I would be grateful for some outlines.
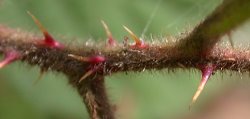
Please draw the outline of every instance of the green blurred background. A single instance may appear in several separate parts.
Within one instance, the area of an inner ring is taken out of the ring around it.
[[[39,30],[32,20],[25,11],[31,11],[55,37],[61,41],[68,42],[72,41],[83,43],[90,39],[94,40],[107,39],[100,20],[104,20],[109,25],[114,37],[122,42],[123,37],[127,35],[121,25],[126,25],[137,34],[140,36],[145,28],[146,24],[152,20],[145,35],[148,37],[152,36],[159,37],[173,35],[177,35],[192,28],[201,21],[222,1],[220,0],[162,0],[159,4],[159,0],[3,0],[0,2],[0,23],[16,28],[20,28],[33,33],[40,34]],[[117,111],[117,116],[121,119],[161,119],[179,116],[188,112],[188,106],[200,80],[200,74],[198,70],[177,70],[174,72],[166,70],[158,71],[147,71],[139,73],[131,72],[114,74],[111,76],[106,77],[106,83],[111,102],[116,105]],[[31,67],[26,64],[16,62],[0,70],[0,119],[78,119],[89,118],[85,107],[75,89],[68,85],[65,75],[50,72],[45,74],[41,81],[35,85],[33,83],[39,76],[39,67]],[[194,110],[199,110],[199,105],[207,99],[217,91],[219,87],[227,81],[215,79],[224,79],[228,75],[224,74],[224,78],[219,74],[215,74],[212,78],[205,89],[194,108]]]

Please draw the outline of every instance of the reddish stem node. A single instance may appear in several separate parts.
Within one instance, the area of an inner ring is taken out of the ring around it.
[[[111,31],[110,31],[108,26],[102,19],[101,22],[104,28],[108,38],[107,44],[110,46],[116,46],[117,44],[115,40],[112,35]]]
[[[208,80],[213,73],[214,69],[215,71],[216,66],[213,64],[209,63],[207,64],[203,64],[199,66],[198,66],[201,71],[202,75],[202,78],[197,90],[192,99],[192,101],[190,105],[190,109],[191,107],[196,101],[204,88]]]
[[[68,56],[78,60],[81,61],[92,63],[90,65],[90,70],[89,70],[79,79],[79,83],[88,77],[92,74],[96,72],[100,67],[100,65],[97,66],[95,65],[101,63],[105,61],[105,57],[97,55],[97,56],[90,57],[86,57],[78,56],[71,54],[68,55]]]
[[[90,71],[89,69],[79,80],[79,83],[94,73],[98,70],[99,70],[101,65],[91,65],[90,67]]]
[[[39,44],[49,47],[54,48],[63,49],[65,46],[58,42],[59,41],[54,40],[54,38],[47,32],[43,32],[44,36],[44,40],[38,42],[41,43]]]
[[[40,41],[37,42],[41,45],[42,45],[53,48],[63,49],[65,46],[54,39],[48,32],[37,18],[32,14],[28,11],[27,13],[31,16],[35,23],[39,28],[43,34],[44,35],[44,39]]]
[[[148,44],[144,43],[144,41],[136,36],[130,29],[125,26],[123,26],[124,28],[130,35],[134,41],[135,43],[131,45],[131,48],[147,48],[148,46]]]

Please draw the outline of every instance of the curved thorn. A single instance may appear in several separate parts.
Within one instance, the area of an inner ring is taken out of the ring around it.
[[[42,80],[43,77],[46,71],[41,69],[40,72],[39,76],[38,77],[33,83],[33,85],[35,85],[41,80]]]
[[[31,17],[35,23],[37,25],[44,35],[45,36],[49,34],[48,32],[37,18],[29,11],[26,12],[31,16]]]
[[[91,69],[85,73],[80,79],[78,82],[80,83],[82,81],[95,72],[95,70],[93,69]]]
[[[197,90],[192,99],[192,101],[189,106],[189,110],[191,107],[196,101],[204,88],[208,80],[212,74],[215,68],[216,67],[211,64],[207,64],[204,66],[200,68],[202,69],[200,69],[202,73],[202,79],[199,85]]]
[[[135,42],[135,44],[139,46],[140,44],[141,46],[142,42],[130,29],[123,25],[124,28],[130,35]]]
[[[231,32],[230,30],[227,34],[229,42],[232,48],[234,48],[234,45]]]
[[[93,63],[94,64],[100,63],[105,61],[105,58],[103,56],[99,56],[99,55],[91,57],[87,57],[79,56],[71,54],[68,54],[68,56],[78,60],[80,61]]]
[[[89,62],[90,62],[90,59],[86,57],[74,55],[72,54],[68,54],[68,56],[80,61]]]
[[[116,44],[115,40],[113,38],[112,34],[107,25],[102,19],[101,22],[105,30],[106,34],[108,38],[108,44],[112,46],[115,46]]]
[[[17,51],[13,50],[9,50],[11,51],[5,51],[4,54],[4,58],[0,63],[0,68],[2,68],[7,65],[20,58],[20,55]]]
[[[48,46],[53,47],[59,48],[60,49],[64,48],[64,45],[61,44],[55,40],[54,39],[48,32],[38,19],[30,12],[28,10],[27,12],[31,17],[35,23],[39,28],[40,30],[43,34],[45,38],[43,43]]]

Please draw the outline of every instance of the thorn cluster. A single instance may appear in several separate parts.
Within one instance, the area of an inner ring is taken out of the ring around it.
[[[146,48],[149,46],[145,43],[144,42],[144,41],[136,36],[130,29],[125,26],[123,26],[126,31],[127,31],[134,41],[134,44],[130,45],[131,48]],[[117,46],[117,43],[114,39],[111,32],[108,27],[106,23],[102,20],[101,21],[101,22],[104,28],[108,38],[108,40],[107,44],[110,46]]]
[[[90,57],[76,56],[78,55],[69,54],[68,56],[80,61],[86,62],[90,63],[90,69],[79,79],[79,83],[83,80],[87,78],[89,76],[97,71],[100,67],[100,65],[97,65],[105,61],[105,57],[99,55]]]

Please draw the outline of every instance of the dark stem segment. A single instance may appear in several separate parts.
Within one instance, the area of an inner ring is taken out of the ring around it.
[[[106,92],[104,80],[104,76],[96,74],[97,75],[92,75],[92,76],[84,80],[83,82],[79,83],[78,82],[79,78],[71,80],[71,83],[75,83],[74,84],[78,90],[79,94],[83,97],[83,100],[85,104],[91,118],[92,119],[114,119],[114,114],[111,106],[109,103],[108,98]]]

